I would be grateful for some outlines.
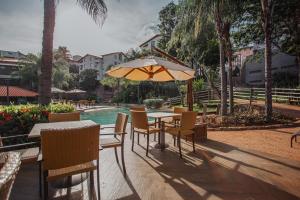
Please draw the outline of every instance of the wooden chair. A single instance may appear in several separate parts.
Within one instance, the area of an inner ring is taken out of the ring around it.
[[[124,175],[126,175],[126,171],[124,159],[124,143],[126,131],[126,128],[128,119],[128,115],[123,113],[118,113],[115,126],[113,127],[104,127],[100,129],[109,129],[114,128],[114,132],[112,133],[103,133],[99,136],[106,135],[112,135],[115,137],[107,138],[102,138],[100,141],[101,146],[103,149],[110,148],[114,148],[116,160],[118,164],[119,162],[117,150],[117,147],[121,147],[121,155],[123,170]],[[120,138],[117,137],[119,136]]]
[[[172,127],[166,127],[166,129],[165,131],[170,134],[177,138],[177,142],[178,144],[180,157],[182,158],[181,147],[181,138],[185,136],[192,135],[193,145],[193,150],[195,153],[195,139],[194,130],[196,121],[197,113],[198,112],[189,111],[188,112],[184,112],[182,113],[180,126]],[[174,139],[174,143],[175,145],[175,141]]]
[[[8,200],[10,196],[11,190],[14,183],[15,179],[20,167],[21,163],[21,154],[17,152],[9,152],[7,153],[1,153],[1,159],[5,160],[5,163],[3,167],[1,168],[0,173],[0,199],[3,200]]]
[[[169,118],[171,119],[162,120],[166,123],[170,123],[174,125],[179,125],[180,123],[181,116],[175,116],[173,117]],[[174,113],[178,114],[182,114],[183,112],[187,112],[188,110],[188,108],[186,107],[174,107],[173,110]]]
[[[80,112],[72,112],[68,113],[50,113],[48,117],[49,122],[55,122],[72,121],[80,121]]]
[[[132,106],[131,105],[130,110],[137,111],[146,111],[146,110],[145,106]]]
[[[99,167],[99,137],[100,125],[89,126],[89,127],[58,130],[41,130],[41,150],[42,154],[41,165],[41,169],[43,176],[43,196],[45,200],[48,196],[48,182],[64,177],[70,176],[81,173],[86,172],[90,172],[90,177],[91,191],[94,187],[94,180],[93,171],[96,170],[97,171],[98,195],[98,199],[100,199],[100,190]]]
[[[148,123],[148,120],[147,115],[145,111],[135,111],[131,110],[131,121],[133,134],[132,137],[132,150],[133,152],[134,142],[134,133],[138,133],[138,145],[139,143],[139,134],[143,134],[147,136],[147,143],[146,156],[148,156],[149,144],[149,135],[152,134],[160,132],[160,129],[155,127],[152,127],[151,124]]]
[[[131,105],[130,110],[137,111],[146,111],[146,110],[145,106],[141,105],[143,106],[132,106]],[[133,132],[132,125],[131,123],[131,126],[130,139],[132,139]]]

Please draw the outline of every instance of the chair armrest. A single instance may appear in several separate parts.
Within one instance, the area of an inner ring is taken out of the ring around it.
[[[99,129],[103,129],[116,128],[114,126],[110,127],[102,127]]]
[[[1,137],[1,139],[8,139],[22,137],[28,137],[28,134],[20,134],[22,135],[17,135],[9,136]]]
[[[100,134],[100,136],[111,135],[116,135],[127,134],[127,132],[122,132],[118,133],[106,133]]]

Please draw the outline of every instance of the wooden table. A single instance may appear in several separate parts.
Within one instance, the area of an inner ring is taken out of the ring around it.
[[[79,128],[86,127],[98,124],[90,120],[84,120],[82,121],[72,121],[64,122],[44,123],[39,123],[34,125],[28,136],[30,138],[40,138],[41,134],[41,130],[50,129],[62,129]],[[79,174],[67,177],[62,178],[52,182],[53,187],[58,188],[65,188],[80,184],[81,183],[88,178],[86,173],[81,173],[83,174]],[[99,150],[103,149],[100,145]]]
[[[46,129],[62,129],[79,128],[86,127],[98,124],[90,120],[83,120],[81,121],[75,121],[63,122],[45,123],[38,123],[34,125],[28,136],[30,138],[39,138],[40,136],[41,130]]]
[[[154,145],[155,148],[163,150],[169,146],[166,144],[165,143],[165,133],[164,129],[162,132],[162,126],[161,119],[171,117],[177,116],[181,116],[181,114],[177,113],[160,112],[156,112],[154,113],[147,113],[147,117],[155,118],[158,124],[158,126],[160,129],[161,130],[159,136],[160,134],[159,142]]]

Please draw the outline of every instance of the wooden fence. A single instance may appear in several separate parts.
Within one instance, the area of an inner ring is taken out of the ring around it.
[[[272,98],[273,102],[283,103],[288,104],[300,104],[300,89],[278,88],[273,88],[272,91]],[[260,100],[264,101],[265,99],[265,89],[263,88],[247,88],[235,87],[234,90],[234,98],[236,99],[253,100]],[[213,101],[217,101],[218,99],[217,95],[216,94],[213,90],[203,90],[198,92],[194,92],[193,96],[194,100],[195,103]],[[176,96],[178,97],[169,98],[168,102],[172,105],[177,105],[182,103],[182,101],[186,102],[186,97],[182,98],[181,96]]]

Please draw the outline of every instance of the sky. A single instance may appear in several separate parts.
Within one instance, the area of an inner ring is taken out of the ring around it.
[[[87,13],[77,4],[75,0],[59,0],[56,10],[56,20],[54,38],[54,48],[61,46],[66,46],[70,51],[72,55],[83,55],[87,54],[100,55],[113,52],[120,51],[126,52],[129,48],[135,48],[144,41],[157,33],[157,30],[153,29],[158,23],[158,12],[172,0],[104,0],[108,8],[107,17],[102,26],[97,25]],[[0,0],[0,50],[19,51],[23,53],[40,53],[42,48],[43,14],[43,0]]]

